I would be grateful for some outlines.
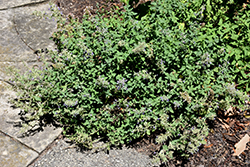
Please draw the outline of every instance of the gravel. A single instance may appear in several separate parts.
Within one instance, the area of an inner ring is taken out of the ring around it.
[[[70,144],[64,139],[60,139],[56,144],[42,155],[32,164],[28,167],[155,167],[159,165],[155,164],[152,164],[151,161],[152,160],[149,156],[139,153],[133,149],[124,147],[121,149],[111,149],[108,154],[103,151],[95,152],[91,151],[81,151],[76,147],[70,147]]]

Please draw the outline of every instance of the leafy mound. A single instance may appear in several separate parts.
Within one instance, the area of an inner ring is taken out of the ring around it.
[[[82,23],[72,18],[64,18],[53,4],[51,7],[54,12],[51,17],[58,17],[58,30],[53,36],[58,47],[57,51],[53,50],[49,51],[52,62],[51,66],[44,60],[44,67],[40,69],[34,69],[25,75],[16,74],[15,82],[17,83],[15,89],[20,92],[20,99],[12,102],[26,111],[28,125],[35,123],[45,116],[49,116],[63,125],[65,132],[70,131],[75,132],[68,137],[87,147],[92,148],[94,140],[108,139],[107,147],[123,144],[152,133],[158,129],[165,132],[157,137],[156,141],[162,144],[162,149],[154,158],[166,162],[175,153],[184,156],[195,153],[200,145],[205,143],[205,138],[208,134],[209,129],[206,123],[207,118],[213,119],[217,111],[226,111],[231,104],[244,110],[244,103],[249,97],[235,87],[235,69],[230,67],[239,59],[229,54],[223,40],[218,40],[215,29],[211,27],[210,20],[205,24],[199,24],[207,19],[211,11],[204,12],[205,8],[198,1],[190,2],[181,2],[177,0],[159,0],[150,4],[148,12],[143,16],[133,12],[129,5],[125,7],[125,12],[113,11],[110,18],[103,18],[101,14],[94,17],[85,15]],[[197,12],[203,16],[198,19]]]

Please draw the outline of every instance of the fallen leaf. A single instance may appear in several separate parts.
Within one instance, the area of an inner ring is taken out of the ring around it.
[[[250,123],[250,121],[243,121],[242,123],[246,126],[248,126]]]
[[[204,148],[209,148],[213,146],[213,144],[211,144],[207,146],[204,146]]]
[[[232,120],[229,124],[229,125],[231,128],[233,124],[234,126],[235,120]]]
[[[237,121],[235,122],[237,126],[242,127],[240,128],[245,129],[245,126],[239,122]]]
[[[244,10],[247,6],[247,3],[243,3],[243,8]]]
[[[223,119],[222,121],[219,117],[218,120],[223,124],[221,124],[224,129],[229,129],[230,128],[227,124],[223,122]]]
[[[224,116],[230,116],[228,117],[238,115],[238,113],[236,109],[236,108],[231,106],[224,114]]]
[[[234,152],[233,156],[238,156],[246,149],[246,145],[249,141],[249,137],[250,138],[248,134],[246,134],[239,142],[235,144],[235,149],[236,147],[235,154]]]
[[[242,152],[243,155],[246,156],[246,153]]]
[[[235,134],[226,133],[222,134],[225,135],[234,136]]]
[[[232,148],[234,152],[235,154],[236,152],[236,151],[233,146]]]

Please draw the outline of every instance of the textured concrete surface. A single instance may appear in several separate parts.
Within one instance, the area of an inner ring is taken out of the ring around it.
[[[40,127],[32,133],[29,133],[28,136],[23,136],[21,132],[21,109],[13,107],[8,101],[16,97],[16,93],[7,88],[11,85],[3,81],[11,77],[6,70],[10,67],[14,67],[24,72],[33,67],[43,65],[38,60],[34,51],[41,49],[52,49],[56,48],[53,41],[49,39],[49,38],[56,29],[56,21],[39,19],[31,14],[36,10],[49,12],[48,9],[49,7],[48,0],[0,0],[0,77],[0,167],[24,167],[26,166],[39,156],[39,154],[61,134],[62,129],[51,126]]]
[[[0,110],[0,131],[6,133],[12,137],[15,138],[26,145],[32,148],[38,152],[42,152],[48,145],[54,141],[56,137],[60,135],[61,131],[61,129],[56,129],[52,126],[42,127],[36,127],[34,132],[29,134],[29,136],[25,137],[22,136],[22,133],[20,133],[22,119],[21,121],[20,116],[20,109],[13,109],[11,110],[7,108],[7,103],[4,109],[5,110]]]
[[[0,79],[8,79],[9,77],[6,69],[10,67],[16,67],[22,71],[20,72],[24,72],[28,70],[24,64],[28,65],[30,67],[41,64],[38,60],[37,55],[33,52],[42,49],[52,49],[56,48],[56,47],[53,41],[49,39],[54,31],[56,30],[56,21],[44,19],[40,19],[31,14],[36,10],[41,11],[45,11],[49,14],[50,13],[48,4],[41,4],[37,6],[37,5],[28,6],[6,10],[0,10],[0,58]]]
[[[24,167],[28,165],[34,159],[38,156],[38,153],[26,147],[20,143],[1,133],[0,134],[0,166],[3,167]]]
[[[50,0],[1,0],[0,3],[0,10],[7,10],[5,9],[20,7],[30,5],[36,5],[40,3],[47,2]]]

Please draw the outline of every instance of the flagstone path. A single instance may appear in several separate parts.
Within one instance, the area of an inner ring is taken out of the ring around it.
[[[51,49],[55,48],[54,42],[48,39],[56,28],[56,23],[55,21],[39,19],[32,14],[35,10],[46,11],[49,7],[48,0],[1,0],[0,3],[0,76],[0,167],[25,167],[38,157],[41,152],[61,134],[61,128],[56,128],[52,126],[40,127],[33,133],[28,136],[23,137],[20,131],[20,122],[21,124],[20,114],[21,110],[17,108],[13,108],[8,101],[16,96],[16,93],[7,89],[9,85],[6,81],[10,77],[7,72],[7,67],[15,67],[19,69],[23,72],[34,66],[38,66],[42,64],[37,59],[37,55],[33,52],[42,49]]]

